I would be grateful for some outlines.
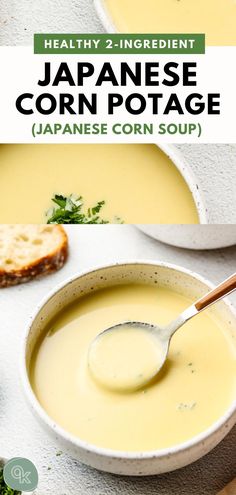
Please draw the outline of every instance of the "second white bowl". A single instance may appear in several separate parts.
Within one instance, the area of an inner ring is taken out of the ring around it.
[[[141,224],[136,226],[146,234],[151,237],[164,243],[177,247],[196,250],[207,250],[223,248],[236,245],[236,225],[183,225],[161,225]]]

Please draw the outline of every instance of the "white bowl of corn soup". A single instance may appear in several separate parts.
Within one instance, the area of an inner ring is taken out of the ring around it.
[[[206,293],[213,285],[196,274],[170,264],[149,262],[131,262],[99,268],[76,276],[59,287],[44,300],[30,321],[24,341],[22,365],[22,378],[28,402],[35,416],[50,434],[61,449],[82,462],[100,470],[118,474],[143,476],[171,471],[187,465],[209,452],[225,437],[236,421],[236,315],[230,303],[223,301],[197,316],[176,333],[171,343],[168,361],[160,376],[145,388],[129,393],[108,391],[95,382],[89,371],[87,360],[88,348],[94,337],[104,329],[121,321],[130,320],[151,321],[163,325],[168,322],[199,297]]]
[[[217,46],[232,46],[236,45],[235,23],[236,11],[236,6],[234,0],[199,0],[198,2],[186,0],[181,1],[165,0],[146,0],[146,2],[134,0],[94,0],[94,4],[100,19],[104,27],[108,32],[135,33],[203,33],[206,35],[206,45]]]
[[[236,225],[225,224],[191,225],[151,225],[144,224],[135,226],[149,236],[164,243],[177,247],[196,250],[209,250],[229,247],[236,245]]]
[[[46,219],[46,213],[53,204],[51,200],[55,194],[66,196],[75,195],[83,197],[85,209],[91,208],[98,202],[105,201],[101,214],[102,218],[110,223],[117,223],[117,218],[126,223],[159,223],[180,224],[208,223],[208,214],[204,203],[204,199],[190,165],[186,163],[180,152],[171,145],[162,146],[153,144],[1,144],[0,149],[1,164],[0,177],[0,223],[43,223]],[[31,185],[25,195],[25,176]]]
[[[100,470],[123,475],[150,475],[171,471],[182,467],[205,455],[225,437],[236,421],[236,315],[231,305],[224,300],[197,316],[176,333],[171,343],[168,360],[161,374],[148,386],[131,393],[115,392],[102,387],[91,376],[87,360],[89,346],[94,337],[105,328],[124,320],[151,321],[163,325],[168,322],[199,297],[206,293],[213,285],[197,274],[167,263],[144,261],[110,265],[79,274],[52,292],[40,305],[29,324],[24,341],[21,371],[24,387],[30,408],[45,430],[50,434],[61,449],[82,462]]]

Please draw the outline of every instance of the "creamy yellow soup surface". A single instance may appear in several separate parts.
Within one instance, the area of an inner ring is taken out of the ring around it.
[[[104,4],[108,11],[114,24],[120,32],[153,33],[202,33],[206,34],[206,45],[236,45],[236,32],[235,28],[236,16],[236,0],[148,0],[144,1],[130,0],[103,0]]]
[[[236,393],[236,367],[235,350],[224,326],[206,313],[202,313],[188,323],[175,334],[171,343],[168,361],[157,379],[150,385],[143,389],[130,393],[115,392],[100,386],[89,371],[88,362],[88,349],[95,336],[105,328],[126,320],[151,321],[163,326],[190,304],[189,300],[168,289],[155,286],[139,285],[134,284],[114,287],[98,291],[79,300],[65,309],[54,318],[45,330],[45,334],[36,347],[30,365],[30,375],[32,386],[40,403],[47,413],[65,430],[82,439],[98,446],[117,450],[144,451],[169,447],[189,439],[210,427],[226,411]],[[130,352],[135,348],[135,337]],[[132,356],[129,363],[132,367]]]
[[[191,193],[186,183],[169,158],[156,145],[83,145],[24,145],[0,145],[0,223],[42,223],[45,219],[45,213],[52,206],[51,199],[55,193],[66,195],[75,194],[83,196],[87,207],[94,206],[95,202],[105,200],[106,203],[99,216],[112,223],[118,215],[125,223],[199,223],[197,210]]]

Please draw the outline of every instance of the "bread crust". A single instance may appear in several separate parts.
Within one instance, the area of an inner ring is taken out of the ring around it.
[[[5,271],[0,268],[0,288],[3,288],[16,285],[27,282],[31,280],[54,272],[62,268],[67,259],[68,255],[68,238],[66,233],[64,229],[60,224],[55,227],[60,231],[61,241],[60,245],[56,246],[54,250],[47,254],[47,255],[37,259],[34,262],[24,266],[23,268],[9,271]]]

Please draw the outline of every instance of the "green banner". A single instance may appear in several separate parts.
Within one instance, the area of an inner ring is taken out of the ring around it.
[[[37,54],[205,54],[205,34],[34,34],[34,53]]]

